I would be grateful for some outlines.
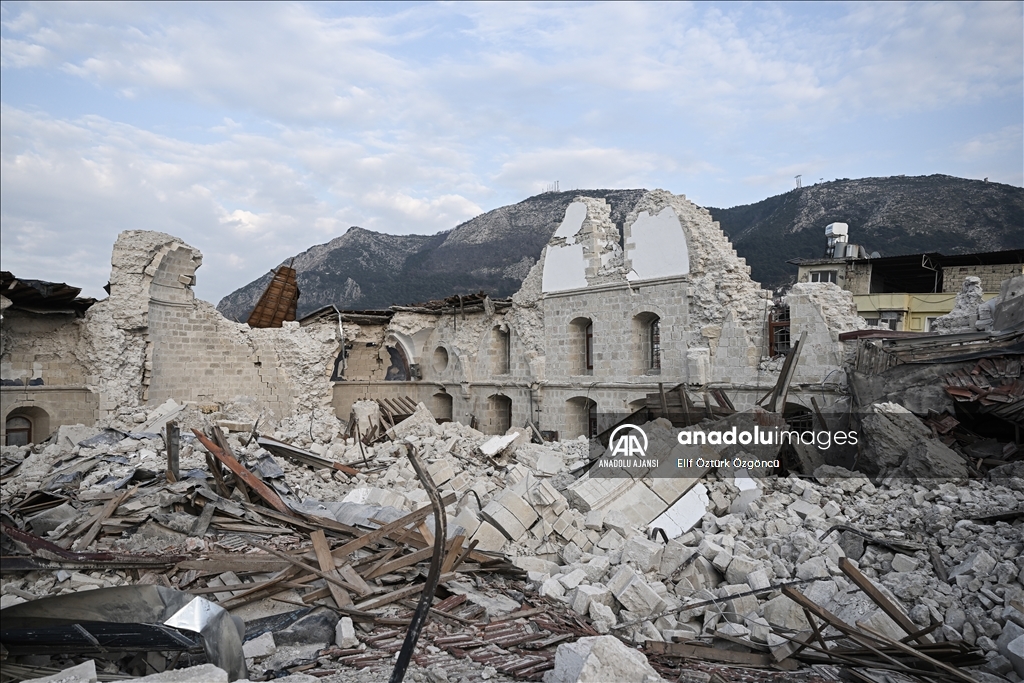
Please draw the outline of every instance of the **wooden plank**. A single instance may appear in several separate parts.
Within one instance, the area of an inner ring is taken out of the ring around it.
[[[441,569],[442,573],[446,573],[451,572],[453,567],[461,552],[463,544],[465,540],[465,536],[460,534],[454,537],[448,544],[445,557]]]
[[[396,531],[404,529],[407,525],[419,523],[432,513],[431,505],[427,505],[397,520],[365,534],[335,549],[331,554],[337,558],[343,558],[352,552],[384,538]],[[457,496],[453,493],[449,493],[442,500],[442,504],[446,506],[455,501]]]
[[[231,457],[198,430],[194,428],[192,431],[207,450],[218,460],[228,467],[228,469],[240,479],[273,508],[284,514],[290,514],[290,510],[277,493],[257,478],[235,459]]]
[[[293,557],[269,547],[255,544],[259,548],[289,562],[297,567],[322,578],[347,590],[355,590],[355,587],[329,574],[319,570]]]
[[[975,679],[972,678],[958,668],[948,665],[925,654],[908,645],[890,638],[862,624],[862,629],[882,642],[906,654],[910,655],[939,668],[962,681],[969,683],[973,683]]]
[[[667,399],[664,388],[664,384],[659,382],[658,385],[659,394],[662,416],[667,417],[668,413],[668,408]]]
[[[380,607],[406,598],[423,592],[425,584],[417,583],[381,596],[359,603],[355,607],[360,610],[366,611]],[[453,573],[443,574],[439,579],[439,584],[455,578],[457,574]]]
[[[318,529],[309,534],[321,571],[338,576],[329,544],[323,531]],[[330,593],[338,607],[342,607],[353,604],[351,597],[343,588],[333,583],[328,583]]]
[[[366,575],[366,579],[373,579],[387,574],[422,561],[429,560],[432,556],[433,549],[429,547],[403,556],[379,566]]]
[[[856,566],[847,557],[841,557],[839,561],[839,566],[843,573],[871,598],[873,602],[891,618],[909,635],[916,633],[919,629],[901,609],[882,594],[869,578],[862,574]],[[931,638],[921,637],[916,639],[922,645],[934,642]]]
[[[686,658],[700,659],[705,661],[720,662],[755,667],[768,667],[775,666],[776,662],[767,654],[726,650],[717,648],[693,645],[684,643],[648,641],[645,645],[645,649],[651,653]]]
[[[114,513],[117,508],[126,500],[132,496],[138,490],[139,484],[107,502],[101,511],[95,518],[85,535],[73,546],[83,550],[89,547],[94,541],[102,528],[103,522]]]
[[[858,628],[844,622],[835,615],[821,607],[790,586],[786,586],[782,589],[782,593],[809,612],[839,630],[883,660],[902,670],[911,670],[906,665],[881,651]]]
[[[352,584],[357,590],[360,596],[365,596],[370,595],[376,592],[373,588],[366,583],[362,577],[350,564],[347,563],[338,569],[339,574],[348,582]]]

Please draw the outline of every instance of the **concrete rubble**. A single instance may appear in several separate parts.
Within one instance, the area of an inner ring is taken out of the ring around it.
[[[442,631],[464,632],[471,624],[502,623],[546,633],[534,616],[505,622],[518,611],[557,611],[581,633],[607,634],[559,646],[545,680],[607,680],[604,667],[632,661],[601,648],[694,642],[758,652],[786,652],[791,635],[810,628],[803,610],[775,587],[796,580],[803,594],[847,623],[863,624],[899,640],[906,631],[849,579],[840,564],[850,562],[919,629],[935,626],[929,637],[937,643],[962,643],[976,651],[982,671],[1016,680],[1024,622],[1024,556],[1019,517],[992,521],[986,514],[1024,509],[1024,478],[972,479],[950,475],[941,485],[925,485],[906,465],[930,438],[918,419],[896,404],[874,405],[862,424],[883,479],[824,465],[811,476],[765,477],[741,485],[724,471],[710,470],[688,490],[701,492],[688,506],[704,510],[669,540],[648,537],[647,526],[671,506],[664,501],[638,515],[635,494],[626,511],[615,505],[588,509],[568,466],[586,455],[586,442],[528,443],[516,429],[494,447],[494,439],[461,424],[428,422],[421,411],[394,429],[403,437],[361,446],[339,434],[329,441],[311,439],[285,420],[274,437],[352,464],[366,457],[370,467],[353,475],[313,468],[269,453],[243,432],[229,432],[225,440],[237,457],[270,483],[292,510],[365,529],[424,507],[428,498],[404,454],[403,443],[416,447],[440,492],[453,495],[447,510],[449,537],[512,560],[505,573],[474,582],[456,578],[447,589],[474,618],[453,617],[435,624]],[[71,551],[102,550],[126,561],[119,569],[65,569],[3,574],[3,604],[141,581],[161,581],[210,596],[227,605],[249,584],[272,580],[274,572],[216,569],[228,556],[272,558],[258,548],[298,549],[303,531],[260,514],[237,490],[231,499],[218,496],[202,443],[185,435],[180,455],[181,480],[169,484],[161,475],[167,452],[160,434],[126,434],[77,426],[58,430],[49,444],[3,449],[5,463],[21,463],[3,482],[5,521]],[[367,663],[380,659],[380,626],[324,608],[247,637],[244,648],[252,675],[269,662],[277,671],[312,661],[322,677],[352,657]],[[304,600],[292,588],[290,602],[261,601],[236,608],[246,623],[288,613]],[[416,563],[370,580],[370,596],[416,577]],[[112,495],[120,500],[89,547],[77,541]],[[129,569],[128,557],[178,555],[158,570]],[[197,501],[218,504],[204,534],[193,533],[202,512]],[[207,419],[199,410],[173,410],[180,425],[201,424]],[[185,558],[208,558],[212,572],[181,568]],[[651,680],[652,669],[628,666],[636,680]],[[409,613],[393,606],[383,614]]]
[[[624,249],[604,201],[583,198],[573,204],[543,258],[499,318],[486,295],[470,299],[478,311],[421,307],[388,317],[371,311],[258,330],[224,320],[190,294],[200,253],[168,235],[139,231],[123,234],[115,251],[111,298],[90,308],[85,322],[40,343],[48,354],[66,346],[82,357],[101,401],[89,424],[60,424],[45,440],[1,449],[3,564],[0,605],[11,616],[37,600],[133,586],[156,586],[199,598],[227,611],[238,630],[244,675],[214,666],[206,642],[180,625],[161,650],[97,648],[93,632],[77,647],[32,644],[29,620],[3,619],[3,672],[19,679],[92,680],[105,673],[149,681],[277,680],[292,683],[386,680],[399,660],[407,632],[419,637],[406,678],[417,681],[836,681],[854,669],[859,680],[1024,680],[1024,462],[1019,446],[1024,401],[1019,332],[976,332],[979,321],[1017,316],[1021,289],[1011,283],[990,317],[983,317],[967,283],[955,313],[976,331],[955,341],[890,340],[856,316],[850,295],[827,283],[798,283],[785,300],[794,328],[805,330],[790,356],[758,357],[769,302],[704,210],[660,190],[643,199],[628,222]],[[633,278],[642,268],[653,279],[687,278],[694,345],[681,354],[683,334],[638,319],[658,334],[664,369],[683,368],[673,384],[643,375],[645,384],[609,390],[600,398],[629,407],[628,424],[644,433],[644,462],[600,469],[617,456],[607,434],[591,439],[589,397],[576,395],[589,367],[558,368],[542,296],[594,285],[587,298],[655,290]],[[397,345],[427,350],[450,325],[453,342],[434,351],[439,381],[422,389],[430,401],[380,389],[386,372],[424,372],[419,357],[404,366],[386,353]],[[548,390],[545,407],[579,426],[555,436],[534,423],[536,386],[514,379],[500,342],[513,330],[530,380],[575,375],[574,384]],[[175,325],[193,324],[212,335],[225,360],[194,381],[172,362]],[[831,448],[818,442],[696,440],[698,434],[797,429],[856,430],[861,440]],[[684,226],[696,257],[681,272],[639,241],[666,228]],[[473,348],[506,364],[499,380],[483,379]],[[209,399],[217,373],[231,377],[232,398]],[[552,266],[560,258],[580,272],[562,282]],[[427,608],[415,602],[432,579],[438,582]],[[474,397],[473,383],[509,392]]]

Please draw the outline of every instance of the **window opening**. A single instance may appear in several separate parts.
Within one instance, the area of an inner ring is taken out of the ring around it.
[[[5,445],[10,446],[22,446],[32,444],[32,438],[31,431],[32,425],[30,420],[24,417],[18,416],[13,416],[6,419],[6,430]]]
[[[789,306],[778,306],[773,309],[770,316],[769,325],[769,356],[773,357],[781,355],[788,354],[791,348],[790,311]]]

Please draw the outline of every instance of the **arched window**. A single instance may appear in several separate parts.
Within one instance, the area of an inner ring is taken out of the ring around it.
[[[573,319],[569,325],[570,341],[569,347],[570,359],[570,371],[572,375],[592,375],[594,370],[594,331],[592,319],[584,317]]]
[[[511,360],[510,335],[508,331],[503,330],[499,327],[494,327],[492,335],[492,351],[494,374],[499,375],[505,375],[510,373],[511,369]]]
[[[637,334],[639,346],[639,374],[661,374],[661,341],[660,318],[655,313],[644,312],[634,317],[634,329]]]
[[[566,417],[565,430],[570,439],[580,436],[593,437],[598,434],[597,403],[592,399],[585,397],[574,397],[566,401]]]
[[[433,413],[438,422],[450,422],[453,418],[453,399],[451,395],[445,392],[440,392],[433,395]]]
[[[10,446],[20,446],[32,444],[32,426],[31,422],[28,418],[21,416],[13,416],[6,419],[6,432],[5,445]]]
[[[409,365],[400,347],[394,347],[388,346],[386,348],[389,354],[390,364],[386,371],[385,378],[386,381],[408,381],[410,377]]]
[[[508,431],[512,424],[512,400],[508,397],[500,394],[496,394],[489,397],[487,433],[494,434],[504,434]]]

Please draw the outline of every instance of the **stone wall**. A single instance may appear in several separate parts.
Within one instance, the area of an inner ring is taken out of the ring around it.
[[[764,345],[770,294],[749,278],[749,270],[707,211],[678,196],[657,190],[644,196],[625,222],[621,238],[604,201],[580,196],[567,210],[564,220],[508,309],[429,314],[399,311],[381,325],[344,324],[349,356],[344,381],[334,383],[333,404],[340,418],[347,418],[352,403],[359,399],[404,396],[445,411],[450,397],[452,419],[468,423],[476,417],[478,428],[491,434],[504,428],[504,400],[511,400],[512,426],[521,427],[531,418],[541,430],[558,431],[563,440],[586,432],[591,405],[603,416],[633,412],[644,404],[646,395],[684,382],[696,388],[709,384],[725,387],[739,409],[747,408],[777,381],[779,364],[764,365]],[[797,376],[799,381],[816,385],[816,393],[833,392],[846,381],[839,368],[844,352],[837,333],[865,325],[855,314],[851,295],[832,285],[812,285],[798,290],[793,300],[795,335],[805,329],[811,333]],[[380,368],[388,345],[399,345],[422,370],[422,381],[384,382]],[[660,327],[660,368],[650,368],[650,330],[655,318]],[[586,369],[584,329],[592,325],[592,369]],[[804,391],[794,386],[790,400],[801,401]],[[503,347],[506,333],[509,347],[507,369]]]
[[[99,419],[99,396],[93,391],[85,387],[61,386],[32,386],[30,387],[0,387],[0,413],[3,417],[3,421],[0,425],[0,443],[6,443],[6,422],[9,417],[18,416],[27,418],[32,424],[32,442],[38,443],[46,440],[54,429],[61,425],[81,424],[93,425]]]
[[[943,267],[943,293],[958,294],[966,277],[976,277],[980,279],[982,292],[998,292],[1003,281],[1024,273],[1024,265],[1018,264],[1001,264],[954,266]]]

